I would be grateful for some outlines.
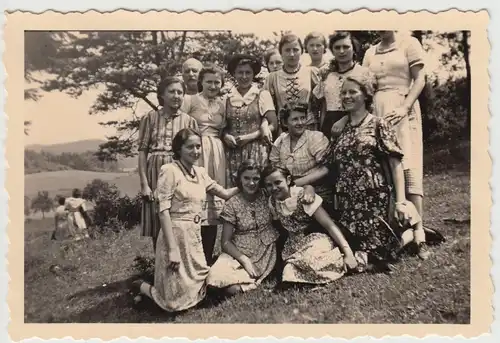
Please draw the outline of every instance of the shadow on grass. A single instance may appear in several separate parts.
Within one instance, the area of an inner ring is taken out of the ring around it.
[[[140,278],[136,275],[126,279],[89,289],[69,295],[66,299],[69,302],[73,301],[90,300],[94,304],[83,309],[76,308],[74,313],[64,318],[51,318],[51,322],[93,323],[105,322],[106,323],[116,323],[171,322],[175,320],[176,316],[168,313],[159,308],[152,300],[146,297],[138,304],[134,303],[134,294],[131,293],[131,286],[133,281]]]

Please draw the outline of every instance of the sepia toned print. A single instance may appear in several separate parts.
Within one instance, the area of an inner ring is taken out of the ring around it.
[[[492,317],[489,247],[489,189],[490,161],[487,155],[488,133],[487,14],[450,11],[436,14],[424,13],[371,12],[364,10],[347,16],[341,13],[284,13],[279,11],[212,13],[139,13],[120,11],[109,14],[10,13],[6,28],[7,108],[9,120],[7,188],[10,196],[9,303],[12,319],[9,330],[13,338],[97,338],[136,337],[238,338],[245,336],[345,337],[399,335],[473,336],[488,332]],[[24,210],[21,214],[21,196],[11,187],[24,183]],[[24,178],[20,178],[22,168],[20,156],[24,156]],[[23,108],[23,118],[10,114]],[[24,51],[15,42],[24,40]]]

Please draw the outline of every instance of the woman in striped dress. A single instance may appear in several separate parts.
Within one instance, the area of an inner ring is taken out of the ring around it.
[[[199,161],[200,165],[205,168],[210,178],[214,180],[223,187],[226,187],[226,159],[224,146],[221,138],[223,130],[226,126],[225,101],[221,98],[220,94],[224,79],[222,70],[214,66],[205,67],[200,71],[198,85],[200,93],[191,96],[186,95],[182,107],[183,111],[187,113],[197,121],[202,138],[202,155]],[[224,200],[211,194],[207,194],[206,203],[206,221],[202,223],[202,229],[201,233],[203,242],[203,246],[208,265],[211,265],[213,261],[213,253],[217,235],[217,225],[221,224],[219,220],[219,216],[224,206]]]
[[[168,77],[158,84],[157,97],[161,108],[150,112],[141,119],[138,144],[139,156],[139,174],[143,199],[141,221],[142,230],[141,235],[147,237],[151,237],[153,242],[153,249],[156,250],[156,243],[160,227],[160,223],[154,194],[162,165],[172,162],[172,139],[182,128],[198,128],[195,120],[180,110],[185,92],[185,85],[179,78]]]

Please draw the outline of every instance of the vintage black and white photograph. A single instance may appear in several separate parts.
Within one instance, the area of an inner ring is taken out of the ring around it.
[[[471,324],[471,90],[473,33],[469,29],[442,31],[421,27],[417,30],[373,30],[371,26],[352,31],[327,21],[296,26],[292,20],[281,22],[281,30],[270,29],[256,21],[253,29],[241,29],[237,22],[214,29],[165,30],[28,30],[24,31],[24,323],[128,323]]]

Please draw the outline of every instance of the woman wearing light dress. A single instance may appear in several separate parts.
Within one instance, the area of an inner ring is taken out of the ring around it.
[[[423,145],[421,112],[418,98],[425,85],[425,53],[419,41],[414,37],[398,34],[394,31],[380,31],[381,41],[367,50],[362,64],[374,73],[377,80],[377,90],[374,97],[374,111],[376,115],[385,118],[394,128],[404,154],[402,163],[404,169],[407,198],[414,204],[421,217],[423,213]],[[426,246],[426,240],[423,223],[419,222],[414,232],[414,240],[418,250],[418,256],[423,259],[427,259],[430,254]]]
[[[207,212],[203,210],[207,195],[216,195],[222,199],[227,200],[239,192],[238,187],[227,190],[210,177],[204,167],[195,166],[202,153],[202,138],[198,132],[192,129],[183,129],[173,138],[172,147],[174,162],[162,166],[155,194],[158,199],[161,225],[161,232],[158,239],[155,257],[155,269],[154,286],[140,280],[135,281],[133,287],[136,292],[146,295],[165,311],[176,312],[188,309],[196,305],[206,296],[206,281],[209,271],[202,244],[201,229],[201,224]]]
[[[203,67],[199,74],[198,86],[200,93],[193,95],[186,95],[181,109],[186,113],[196,120],[202,139],[202,154],[199,162],[199,165],[204,167],[210,177],[223,187],[226,187],[226,175],[227,165],[224,145],[222,139],[223,130],[226,125],[225,100],[220,97],[221,88],[223,87],[224,80],[223,71],[214,66]],[[202,225],[202,232],[203,246],[209,266],[213,263],[213,255],[214,247],[217,235],[217,227],[220,223],[219,217],[224,205],[224,200],[216,195],[207,194],[206,209],[207,213],[206,220]]]

